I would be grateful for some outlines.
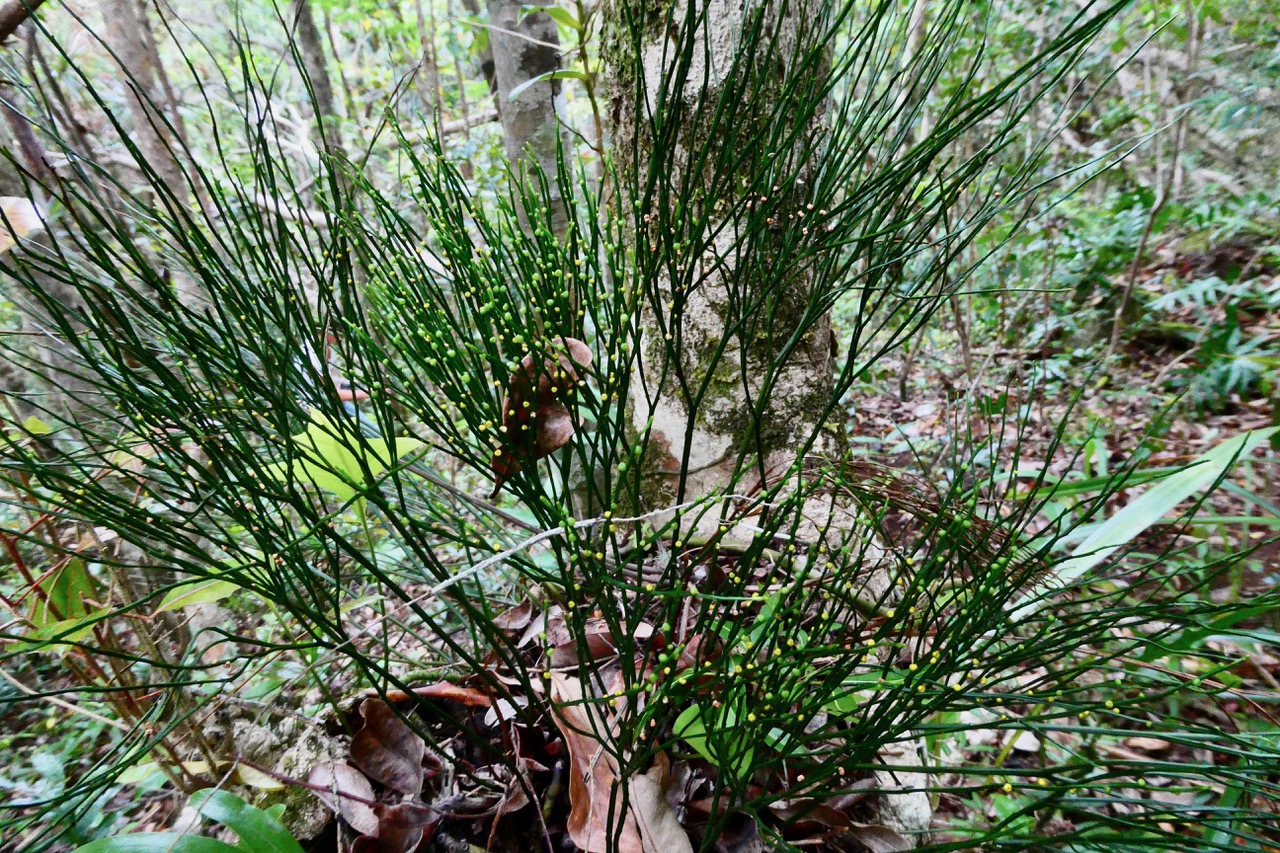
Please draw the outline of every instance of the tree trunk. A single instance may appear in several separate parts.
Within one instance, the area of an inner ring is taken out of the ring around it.
[[[159,52],[147,18],[137,0],[103,0],[101,8],[105,24],[105,40],[121,70],[132,122],[130,140],[137,149],[137,166],[145,177],[150,170],[157,179],[145,181],[160,195],[159,188],[163,187],[168,196],[157,201],[163,206],[183,207],[190,201],[192,185],[187,181],[186,169],[179,157],[184,155],[173,132],[180,129],[176,103],[159,62]],[[202,301],[204,297],[197,280],[177,270],[174,274],[174,288],[178,298],[185,302]],[[172,115],[166,117],[166,102]]]
[[[10,0],[0,7],[0,43],[9,38],[46,0]]]
[[[635,214],[628,247],[637,267],[641,340],[628,403],[631,428],[645,448],[638,511],[655,512],[710,496],[776,490],[773,507],[794,496],[792,541],[839,548],[871,534],[858,507],[836,491],[800,487],[807,456],[843,459],[848,449],[842,434],[827,423],[834,399],[834,339],[822,295],[831,284],[818,278],[806,247],[823,213],[814,204],[827,95],[821,85],[796,85],[795,77],[812,78],[830,73],[822,0],[670,0],[637,10],[634,5],[615,0],[605,24],[604,49],[621,211]],[[879,821],[911,837],[926,832],[931,818],[926,777],[893,767],[919,766],[918,743],[909,740],[881,751]],[[706,512],[659,515],[680,522],[665,535],[689,541],[715,539],[731,547],[750,541],[756,528],[738,524],[712,500]],[[872,599],[892,596],[891,564],[872,547],[864,552],[861,581]]]
[[[486,40],[482,48],[476,54],[476,61],[482,75],[489,87],[490,92],[496,96],[498,85],[495,68],[492,38]],[[462,5],[466,12],[474,18],[478,18],[481,13],[479,0],[461,0]]]
[[[340,155],[343,150],[341,142],[337,108],[320,32],[314,18],[309,0],[292,0],[292,29],[314,102],[319,137],[322,149],[329,153]]]
[[[613,149],[620,174],[621,203],[638,212],[633,245],[639,264],[648,256],[663,259],[642,273],[652,293],[641,306],[641,360],[632,384],[630,406],[633,429],[647,439],[644,493],[650,510],[733,488],[745,489],[786,472],[809,441],[815,453],[839,454],[843,441],[822,425],[832,394],[833,345],[828,319],[809,310],[811,292],[822,284],[797,265],[785,231],[802,228],[814,148],[820,130],[821,110],[796,129],[793,150],[751,153],[748,138],[781,114],[776,101],[823,5],[815,0],[794,1],[781,12],[774,5],[715,0],[690,10],[687,2],[659,2],[640,19],[629,4],[617,3],[609,10],[604,38]],[[773,47],[771,61],[735,61],[744,28],[759,6],[765,5],[754,51]],[[783,221],[758,222],[754,208],[784,200],[791,217]],[[793,174],[790,186],[772,186],[768,175]],[[753,85],[775,95],[746,97]]]
[[[128,102],[132,123],[132,139],[144,163],[139,163],[139,169],[152,169],[177,202],[185,202],[189,195],[183,167],[178,159],[173,138],[161,106],[164,102],[159,70],[155,61],[156,52],[151,44],[149,25],[135,0],[102,0],[101,7],[105,25],[105,39],[123,73],[122,81],[128,92]]]
[[[489,0],[490,41],[497,84],[496,100],[504,133],[505,149],[516,181],[529,187],[532,196],[537,197],[537,172],[541,172],[547,181],[551,206],[548,218],[554,234],[562,235],[567,227],[568,217],[563,207],[558,181],[558,156],[560,148],[570,149],[561,119],[563,112],[562,80],[544,79],[528,85],[531,80],[560,69],[560,51],[556,22],[544,11],[521,16],[522,0]],[[527,225],[530,218],[521,210],[522,222]],[[524,86],[513,99],[512,92]],[[544,217],[532,217],[538,222]]]

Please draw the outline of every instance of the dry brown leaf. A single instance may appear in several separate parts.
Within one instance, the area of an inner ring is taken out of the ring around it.
[[[1020,752],[1035,753],[1039,751],[1041,746],[1041,740],[1030,732],[1023,731],[1017,734],[1013,739],[1012,748]]]
[[[554,356],[548,354],[538,366],[533,353],[526,355],[508,380],[508,389],[502,404],[503,446],[495,451],[491,463],[495,478],[493,497],[497,495],[503,483],[520,471],[525,462],[543,458],[567,444],[575,432],[572,415],[565,402],[581,378],[580,371],[590,367],[593,358],[586,344],[574,338],[558,337],[553,343]]]
[[[503,612],[493,618],[492,623],[496,628],[506,631],[517,631],[522,630],[528,626],[532,620],[533,603],[527,600],[522,603]]]
[[[513,696],[514,701],[501,698],[495,700],[484,715],[484,725],[493,728],[504,722],[516,721],[521,709],[528,706],[529,700],[522,696]]]
[[[363,835],[370,835],[376,833],[379,822],[373,811],[374,794],[368,779],[360,772],[347,764],[338,762],[326,762],[313,768],[308,777],[308,783],[325,791],[315,790],[316,797],[338,814],[357,832]]]
[[[868,849],[872,853],[898,853],[914,849],[914,843],[897,831],[883,825],[855,824],[850,825],[850,832],[859,843]]]
[[[378,823],[376,836],[364,835],[358,838],[351,848],[352,853],[410,853],[419,847],[427,830],[433,823],[433,814],[429,808],[418,803],[406,802],[392,806],[380,805],[376,808]]]
[[[547,633],[549,620],[552,616],[558,616],[563,612],[559,605],[552,605],[549,609],[534,616],[517,643],[517,648],[523,648]]]
[[[512,752],[515,756],[519,773],[513,773],[506,768],[498,768],[498,779],[506,778],[506,787],[502,798],[495,809],[498,817],[519,811],[529,804],[530,801],[525,788],[531,788],[532,784],[528,778],[529,764],[537,762],[529,762],[520,755],[521,749],[519,730],[514,730],[510,733]],[[495,821],[494,832],[498,828]]]
[[[481,691],[444,681],[415,688],[411,691],[415,697],[450,701],[469,707],[488,707],[492,702],[491,697]]]
[[[349,752],[352,762],[372,779],[404,794],[415,795],[421,792],[424,779],[423,761],[425,754],[425,742],[381,699],[368,698],[360,706],[365,725],[352,739]]]
[[[786,822],[788,826],[801,827],[807,824],[814,824],[831,829],[847,829],[852,823],[851,819],[841,811],[809,798],[779,800],[769,805],[770,811]]]
[[[640,834],[645,853],[693,853],[693,848],[687,833],[666,798],[662,778],[662,768],[656,764],[648,773],[634,778],[630,781],[629,800],[630,809]]]
[[[608,732],[611,726],[599,707],[583,701],[582,685],[578,679],[551,672],[551,693],[553,716],[568,748],[570,775],[569,781],[570,813],[566,826],[570,839],[586,853],[645,853],[634,815],[623,812],[621,791],[614,792],[620,782],[616,763],[593,732]],[[617,843],[610,844],[611,827]]]
[[[680,652],[675,665],[675,672],[681,672],[693,668],[699,668],[719,658],[722,652],[722,643],[719,637],[712,635],[692,634],[681,648]]]
[[[731,821],[721,831],[719,835],[715,840],[713,849],[718,853],[766,853],[770,848],[766,847],[761,837],[756,819],[752,817],[744,815],[742,819]]]
[[[543,631],[546,645],[554,648],[568,642],[572,636],[562,608],[557,605],[550,609]]]
[[[614,640],[612,630],[603,618],[594,617],[589,619],[584,627],[583,640],[590,660],[597,660],[619,654],[619,650]],[[571,667],[582,663],[579,653],[579,643],[573,639],[567,639],[553,648],[550,658],[551,668],[562,668]],[[633,638],[642,643],[654,636],[654,629],[649,623],[639,622],[633,633]],[[665,641],[652,645],[650,650],[658,650],[665,646]]]
[[[535,790],[530,776],[531,772],[547,772],[548,768],[538,762],[523,755],[520,731],[514,728],[510,732],[511,753],[516,757],[516,773],[507,773],[508,783],[502,799],[496,807],[496,815],[500,817],[523,809],[530,801],[527,791]],[[496,819],[491,834],[498,828]]]

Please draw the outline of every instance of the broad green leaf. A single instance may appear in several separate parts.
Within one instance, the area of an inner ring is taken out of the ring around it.
[[[190,805],[202,815],[225,825],[239,835],[242,849],[256,853],[303,853],[302,848],[285,827],[275,818],[263,811],[248,805],[229,792],[213,789],[206,789],[191,795]]]
[[[358,608],[373,604],[383,599],[383,596],[376,594],[370,594],[352,600],[345,603],[339,607],[339,613],[346,614]]]
[[[268,791],[282,790],[287,786],[275,777],[244,764],[237,764],[234,771],[234,777],[242,784],[259,790]]]
[[[313,411],[310,424],[304,432],[291,438],[298,458],[292,464],[292,476],[335,494],[344,502],[352,500],[370,484],[364,479],[363,461],[371,477],[377,478],[398,458],[424,446],[421,441],[406,436],[390,440],[382,438],[366,438],[363,447],[354,436],[344,436],[340,428],[324,415]],[[290,472],[285,462],[264,466],[269,477],[286,481]]]
[[[701,708],[696,704],[684,710],[677,718],[674,725],[674,733],[685,741],[707,761],[723,770],[727,769],[734,773],[735,777],[741,779],[751,770],[754,753],[754,748],[747,748],[740,738],[731,738],[731,733],[737,724],[738,716],[732,708],[723,705],[719,710],[710,735],[701,713]],[[721,767],[721,759],[726,757],[733,759],[733,768]],[[709,739],[714,739],[722,749],[713,750]],[[727,753],[717,757],[716,752]]]
[[[28,615],[29,621],[38,629],[53,623],[80,620],[94,609],[89,602],[97,598],[95,586],[84,561],[78,558],[71,558],[65,565],[38,583],[40,592],[32,592],[33,603]]]
[[[581,32],[581,25],[571,12],[563,7],[555,5],[522,5],[521,10],[521,17],[538,12],[544,12],[559,24],[577,32]]]
[[[1164,518],[1185,500],[1216,483],[1237,459],[1246,456],[1280,429],[1275,427],[1246,433],[1232,438],[1201,455],[1185,468],[1170,475],[1144,492],[1100,525],[1056,568],[1048,579],[1013,603],[1011,619],[1016,621],[1040,609],[1047,600],[1046,592],[1072,583]]]
[[[1271,633],[1259,628],[1249,629],[1236,629],[1239,622],[1266,616],[1274,610],[1274,604],[1269,602],[1264,604],[1237,608],[1210,620],[1194,620],[1195,626],[1188,626],[1170,637],[1150,642],[1139,658],[1150,663],[1165,655],[1182,655],[1190,653],[1206,640],[1219,639],[1262,645],[1275,644]]]
[[[12,652],[27,651],[63,652],[90,635],[95,625],[111,613],[111,608],[101,608],[77,618],[48,622],[26,633],[23,640],[8,646],[7,650]]]
[[[138,763],[126,769],[116,777],[116,783],[122,785],[138,785],[148,780],[151,776],[159,771],[159,766],[155,761]]]
[[[141,833],[97,840],[76,849],[73,853],[243,853],[252,848],[238,847],[214,839],[196,835],[185,835],[167,832],[165,833]]]
[[[1064,480],[1054,483],[1051,478],[1046,478],[1046,483],[1035,492],[1036,497],[1052,496],[1055,500],[1070,496],[1098,492],[1115,484],[1117,476],[1100,476],[1078,480]],[[1124,479],[1125,486],[1130,488],[1163,479],[1183,469],[1175,468],[1147,468],[1133,472]],[[1031,472],[1026,476],[1035,476],[1035,472]]]
[[[169,591],[155,608],[155,613],[161,613],[192,605],[219,601],[228,597],[241,588],[238,584],[229,581],[206,579],[183,584]]]
[[[116,777],[116,783],[123,785],[135,785],[145,781],[154,773],[160,770],[158,762],[151,761],[138,764],[128,768]],[[183,761],[181,765],[184,771],[194,776],[204,776],[210,772],[210,763],[203,760]]]
[[[715,765],[716,761],[706,748],[706,728],[702,721],[700,709],[697,705],[693,705],[683,711],[677,718],[674,724],[674,733],[683,739],[707,760]]]
[[[901,670],[891,670],[860,673],[846,677],[843,681],[841,692],[823,706],[828,712],[841,716],[846,716],[855,712],[867,702],[870,692],[880,689],[900,687],[906,681],[906,672]]]
[[[243,764],[237,764],[234,768],[232,775],[235,780],[247,786],[262,790],[281,790],[285,788],[284,783],[270,775]],[[127,769],[116,777],[116,782],[121,785],[135,785],[143,783],[159,770],[158,762],[150,761],[135,765]],[[182,762],[182,768],[193,776],[208,776],[211,768],[206,760]],[[219,762],[216,768],[220,774],[232,762]]]
[[[777,752],[785,756],[790,756],[799,751],[803,751],[803,744],[799,744],[794,736],[777,727],[774,727],[764,734],[763,739],[768,746]]]
[[[553,71],[538,75],[513,88],[508,97],[509,101],[514,101],[527,90],[538,83],[558,79],[574,79],[585,81],[589,79],[588,75],[581,70],[573,69],[558,69]]]
[[[52,433],[52,428],[45,422],[36,416],[32,415],[23,420],[22,425],[23,430],[32,435],[46,435]]]

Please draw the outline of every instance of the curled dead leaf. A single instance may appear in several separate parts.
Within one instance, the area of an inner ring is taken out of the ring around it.
[[[859,824],[855,823],[850,825],[850,832],[859,843],[872,853],[898,853],[914,849],[915,845],[913,841],[890,827],[876,824]]]
[[[516,773],[503,767],[497,776],[506,779],[506,787],[502,798],[496,807],[497,816],[502,816],[520,811],[530,803],[527,791],[533,789],[529,778],[530,764],[540,767],[536,762],[529,762],[521,754],[521,742],[519,730],[510,733],[512,751],[516,757]],[[490,850],[492,848],[492,834],[498,828],[495,821],[491,836]]]
[[[568,642],[572,637],[563,609],[557,605],[548,610],[548,617],[543,627],[543,634],[545,634],[545,643],[552,648]]]
[[[589,660],[597,660],[619,654],[612,630],[605,619],[593,617],[586,624],[582,639]],[[550,666],[557,669],[575,666],[583,662],[578,641],[573,639],[567,639],[553,647],[550,658]],[[665,642],[660,633],[652,644],[648,642],[656,635],[653,626],[646,622],[639,622],[631,633],[641,647],[646,647],[653,652],[665,648]]]
[[[1012,749],[1022,752],[1033,753],[1040,751],[1041,743],[1040,739],[1030,732],[1019,732],[1014,737],[1012,743]]]
[[[634,777],[631,781],[629,795],[630,809],[639,830],[645,853],[693,853],[693,848],[688,835],[666,796],[662,765],[655,765],[648,773]]]
[[[586,853],[646,853],[633,813],[623,813],[617,762],[600,741],[597,733],[604,735],[612,729],[603,707],[584,700],[581,681],[553,671],[551,677],[551,697],[553,704],[553,716],[569,750],[569,783],[570,813],[566,826],[570,839]]]
[[[425,754],[425,743],[382,699],[370,698],[361,703],[361,713],[365,724],[352,739],[349,752],[352,762],[372,779],[403,794],[414,795],[420,793],[424,779],[423,761]]]
[[[0,222],[0,254],[7,252],[33,231],[45,228],[43,216],[31,200],[23,197],[0,197],[0,210],[3,214],[3,218]]]
[[[519,709],[529,706],[529,700],[522,696],[515,696],[513,701],[501,698],[495,700],[484,716],[484,725],[495,729],[500,723],[516,720],[520,712]]]
[[[378,822],[376,834],[360,836],[352,846],[352,853],[410,853],[419,847],[427,830],[434,825],[435,816],[429,808],[418,803],[406,802],[389,806],[381,803],[375,810]]]
[[[502,405],[502,424],[505,440],[502,447],[495,450],[491,463],[495,478],[493,497],[497,495],[503,483],[520,471],[525,463],[543,458],[567,444],[574,434],[573,416],[565,403],[581,378],[580,372],[591,366],[592,354],[586,344],[574,338],[557,337],[540,364],[536,364],[534,353],[526,355],[511,375]]]
[[[410,691],[415,697],[449,701],[469,707],[488,707],[492,701],[490,696],[478,690],[446,681],[442,681],[434,684],[414,688]]]
[[[325,762],[314,767],[308,777],[308,783],[319,789],[314,791],[317,797],[339,815],[357,832],[363,835],[375,834],[379,823],[373,809],[374,795],[367,777],[351,766],[341,762]]]
[[[1125,744],[1130,748],[1144,752],[1162,752],[1170,748],[1171,742],[1163,739],[1143,736],[1134,736],[1125,739]]]
[[[496,628],[506,631],[521,631],[529,625],[533,618],[533,606],[531,601],[527,600],[493,617],[492,623]]]

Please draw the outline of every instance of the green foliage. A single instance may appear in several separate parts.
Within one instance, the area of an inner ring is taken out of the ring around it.
[[[1241,328],[1237,320],[1239,308],[1234,303],[1225,307],[1226,321],[1205,333],[1195,352],[1195,366],[1180,372],[1194,406],[1201,410],[1217,411],[1223,409],[1234,398],[1269,397],[1272,391],[1280,364],[1280,342],[1271,334],[1250,335]]]
[[[199,199],[185,203],[149,169],[134,187],[43,126],[71,174],[48,191],[66,206],[46,249],[3,258],[23,305],[44,317],[76,366],[59,369],[12,336],[0,342],[15,364],[73,390],[68,411],[40,392],[13,398],[38,418],[6,433],[3,477],[13,499],[78,531],[105,529],[143,554],[95,553],[104,574],[162,566],[178,579],[134,600],[113,599],[111,614],[152,617],[242,591],[266,614],[238,639],[255,655],[206,662],[215,642],[198,637],[171,659],[137,646],[125,650],[134,693],[158,694],[99,768],[7,819],[6,830],[38,830],[47,813],[84,814],[198,697],[275,695],[294,684],[409,690],[414,672],[459,672],[530,719],[547,719],[547,649],[496,626],[494,616],[524,594],[560,612],[585,700],[616,724],[592,735],[624,775],[640,776],[664,754],[698,756],[716,769],[709,839],[738,811],[762,819],[798,775],[818,800],[880,770],[885,746],[941,743],[979,731],[1039,737],[1038,763],[1012,767],[1009,745],[948,760],[920,752],[908,766],[937,772],[923,787],[981,800],[994,814],[933,849],[1229,849],[1236,835],[1260,844],[1259,814],[1242,789],[1275,794],[1275,732],[1224,731],[1211,719],[1180,720],[1174,704],[1234,697],[1225,654],[1206,646],[1197,631],[1241,631],[1234,613],[1166,570],[1175,546],[1139,553],[1141,532],[1188,519],[1183,500],[1214,485],[1263,433],[1236,436],[1196,465],[1171,471],[1110,519],[1088,528],[1120,490],[1153,481],[1142,447],[1104,472],[1095,444],[1080,482],[1047,488],[1045,468],[1018,494],[994,457],[1012,452],[1016,471],[1034,412],[1006,395],[974,405],[984,436],[953,435],[920,485],[855,458],[807,458],[819,433],[788,436],[791,457],[767,480],[747,425],[724,493],[686,502],[687,465],[671,502],[655,504],[645,482],[659,434],[627,417],[651,377],[681,373],[680,312],[664,288],[696,293],[733,261],[770,260],[724,289],[724,338],[698,353],[706,375],[677,377],[694,410],[679,439],[691,436],[717,375],[743,380],[734,341],[772,341],[751,420],[763,417],[772,383],[834,308],[845,325],[824,427],[840,414],[840,398],[918,340],[997,252],[1012,245],[1066,261],[1045,273],[1049,290],[1073,289],[1083,301],[1131,263],[1154,200],[1149,189],[1118,194],[1095,223],[1076,207],[1062,241],[1025,221],[1046,177],[1078,166],[1050,164],[1049,132],[1020,136],[1035,110],[1054,98],[1124,4],[1045,11],[1033,34],[999,3],[930,3],[930,35],[918,50],[907,49],[908,10],[893,2],[834,4],[789,46],[772,39],[763,15],[749,19],[730,80],[712,102],[687,111],[676,96],[702,57],[696,26],[678,27],[662,79],[636,81],[647,151],[628,169],[606,162],[600,183],[572,155],[511,198],[500,181],[471,180],[441,139],[418,140],[390,108],[351,159],[300,160],[265,120],[278,59],[242,38],[231,63],[191,46],[191,65],[215,69],[199,85],[209,96],[199,150],[178,152]],[[553,453],[512,436],[513,376],[559,360],[567,336],[590,348],[591,366],[563,399],[574,437]],[[240,849],[297,850],[275,820],[218,791],[198,800],[203,813],[236,831]],[[1135,732],[1175,739],[1201,750],[1188,762],[1109,763],[1098,747]],[[1164,809],[1125,789],[1147,773],[1195,790],[1193,806]],[[208,838],[163,836],[101,840],[93,850],[216,849]],[[56,609],[90,597],[83,567],[43,588]],[[328,9],[341,24],[404,35],[367,6]],[[693,152],[697,168],[672,169],[680,138],[734,141]],[[405,720],[432,746],[467,721]],[[518,777],[522,770],[501,743],[478,740],[475,752]],[[752,58],[787,49],[793,78],[778,83]],[[1030,342],[1051,344],[1074,312],[1063,303]],[[88,610],[37,647],[84,641]],[[571,223],[561,239],[550,228],[553,178]],[[56,41],[69,73],[93,96],[99,83]],[[128,125],[103,101],[101,119],[132,154]],[[397,151],[394,170],[365,168],[381,143]],[[1043,839],[1044,818],[1070,813],[1074,828]],[[1090,119],[1112,128],[1135,119],[1118,106]],[[666,644],[655,658],[637,638],[641,622]],[[456,74],[475,37],[452,33]],[[847,517],[811,509],[836,496],[854,508]],[[641,43],[645,21],[631,20],[613,36]],[[683,541],[690,519],[709,521],[705,541]],[[42,286],[51,277],[73,289],[74,306]],[[1049,513],[1073,493],[1089,497],[1072,513]],[[114,694],[122,685],[99,681],[82,694]],[[1165,641],[1181,658],[1143,658]],[[512,474],[495,497],[482,497],[502,471]],[[611,654],[592,650],[605,625]],[[659,328],[633,322],[647,305]],[[1004,339],[1027,343],[1016,321]],[[200,295],[179,300],[176,280]]]
[[[111,728],[105,719],[79,716],[64,720],[55,712],[29,707],[22,716],[25,725],[20,733],[0,739],[0,747],[15,757],[0,774],[0,790],[4,795],[5,807],[11,809],[30,808],[48,804],[43,818],[70,843],[79,844],[111,834],[118,827],[119,817],[110,802],[120,789],[112,787],[81,800],[66,797],[78,784],[81,773],[91,764],[99,744],[110,740]],[[41,674],[48,679],[56,676],[56,663]],[[3,696],[7,705],[18,697]]]
[[[397,459],[422,447],[423,443],[415,439],[364,439],[353,450],[344,443],[339,431],[343,428],[314,410],[306,431],[291,437],[291,446],[301,458],[291,463],[281,463],[265,468],[266,475],[282,482],[301,481],[305,484],[318,487],[335,495],[344,502],[351,501],[386,471]]]
[[[75,620],[88,615],[92,608],[90,602],[100,597],[83,559],[71,558],[62,566],[51,572],[48,577],[38,584],[39,592],[34,596],[28,619],[34,628],[40,629],[62,620]]]
[[[697,704],[686,709],[674,720],[673,727],[674,733],[692,747],[705,759],[740,781],[747,778],[753,766],[754,750],[742,734],[740,719],[746,716],[745,709],[736,699],[730,698],[714,711],[705,713]],[[709,730],[713,736],[708,737]]]
[[[97,840],[78,848],[76,853],[231,853],[235,851],[258,853],[302,853],[302,848],[279,821],[278,815],[249,806],[229,792],[218,790],[204,790],[193,795],[189,804],[202,815],[225,826],[235,832],[239,839],[239,844],[232,844],[193,834],[163,833],[138,833]]]
[[[154,608],[154,613],[161,613],[193,605],[220,601],[235,593],[240,588],[234,582],[211,580],[195,581],[179,586],[167,593]]]
[[[1053,583],[1069,583],[1076,580],[1146,532],[1151,527],[1167,517],[1188,498],[1218,484],[1237,460],[1248,455],[1279,431],[1279,427],[1247,433],[1226,441],[1194,460],[1185,468],[1169,473],[1111,517],[1090,530],[1088,535],[1063,562],[1058,563],[1053,570]],[[1047,603],[1042,599],[1026,606],[1040,607]]]

